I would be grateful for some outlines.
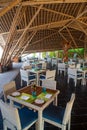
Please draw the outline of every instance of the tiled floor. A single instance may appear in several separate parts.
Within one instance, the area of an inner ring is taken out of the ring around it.
[[[71,121],[71,130],[87,130],[87,84],[86,86],[82,86],[78,80],[78,83],[76,87],[74,87],[74,83],[73,80],[70,80],[69,86],[67,83],[67,75],[65,78],[62,74],[60,77],[59,75],[56,79],[58,83],[57,84],[57,89],[61,90],[60,91],[60,94],[58,98],[58,105],[65,106],[67,101],[68,101],[70,97],[72,92],[75,92],[76,96],[76,97],[73,108],[72,112]],[[45,123],[45,130],[59,130],[58,128],[51,125],[47,123]],[[2,120],[0,115],[0,130],[3,130],[2,125]],[[34,126],[33,126],[28,130],[35,130]]]

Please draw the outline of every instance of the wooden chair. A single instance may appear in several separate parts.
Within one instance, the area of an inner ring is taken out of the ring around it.
[[[59,106],[54,106],[52,105],[44,110],[43,115],[43,121],[47,122],[59,128],[61,128],[61,130],[66,130],[67,123],[68,125],[68,130],[70,130],[70,126],[71,116],[71,112],[72,108],[75,98],[75,94],[73,93],[69,102],[67,103],[65,108],[63,108]]]
[[[7,99],[7,96],[11,94],[11,93],[16,91],[16,86],[15,81],[12,81],[8,83],[3,86],[3,87],[4,101],[7,103],[9,103],[9,99]],[[21,108],[23,106],[21,104],[14,102],[14,106],[18,108]]]
[[[80,69],[81,65],[82,64],[77,64],[76,67],[78,69]]]
[[[47,70],[45,75],[41,74],[40,76],[40,80],[48,79],[49,80],[55,80],[55,78],[56,70]]]
[[[45,62],[43,63],[42,64],[42,69],[46,69],[47,65],[47,63]]]
[[[40,73],[40,78],[39,79],[41,82],[45,79],[51,80],[55,80],[56,70],[47,70],[45,75],[41,74]]]
[[[7,95],[9,95],[13,92],[16,91],[16,86],[15,81],[12,81],[8,83],[3,86],[3,90],[4,98],[5,102],[9,102],[7,100]]]
[[[82,80],[83,78],[83,73],[81,71],[77,71],[79,70],[75,68],[71,69],[73,68],[68,68],[68,84],[70,79],[70,78],[74,79],[75,85],[76,88],[77,80]]]
[[[42,81],[42,87],[48,88],[51,89],[56,90],[56,81],[52,80],[46,80],[48,79]],[[56,97],[53,102],[53,104],[57,106],[57,97]]]
[[[51,89],[56,90],[56,81],[52,80],[50,80],[46,79],[42,81],[42,87],[45,87]]]
[[[22,108],[23,109],[18,109],[11,106],[5,103],[1,100],[0,101],[0,107],[2,115],[3,121],[3,129],[6,130],[7,130],[7,128],[11,129],[12,130],[26,130],[31,127],[35,122],[36,124],[37,118],[37,113],[32,110],[31,110],[26,107]]]
[[[27,86],[30,84],[30,82],[35,81],[36,81],[36,74],[32,74],[28,71],[26,70],[20,69],[21,81],[21,86],[23,86],[22,81],[26,81],[27,82]]]

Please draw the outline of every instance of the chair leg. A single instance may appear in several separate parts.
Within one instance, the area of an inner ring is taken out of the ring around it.
[[[70,117],[68,124],[68,130],[70,130],[70,127],[71,123],[70,125],[71,121],[71,114]]]
[[[53,102],[53,105],[57,106],[57,101],[58,103],[57,95]]]
[[[27,80],[27,85],[28,87],[29,83]]]
[[[69,82],[69,76],[68,78],[68,84]]]
[[[62,130],[66,130],[66,125],[63,125],[62,128]]]
[[[22,79],[21,82],[21,87],[23,84],[22,83]]]
[[[76,87],[77,81],[77,79],[74,80],[75,84],[75,88]]]
[[[42,129],[44,130],[44,119],[42,122]]]
[[[69,119],[68,126],[68,130],[70,130],[70,125],[71,119]]]
[[[7,130],[7,127],[4,123],[3,126],[3,130]]]

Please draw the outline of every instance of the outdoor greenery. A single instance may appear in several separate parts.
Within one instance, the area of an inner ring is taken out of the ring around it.
[[[80,48],[76,49],[69,49],[68,53],[69,51],[68,56],[70,58],[74,56],[74,54],[77,54],[79,56],[77,57],[82,56],[83,58],[84,54],[84,48]],[[57,57],[57,54],[59,58],[62,58],[63,56],[63,50],[57,50],[59,51],[54,51],[48,52],[48,56],[51,58]],[[42,57],[45,58],[46,56],[46,52],[42,52]],[[59,52],[59,56],[58,54]]]

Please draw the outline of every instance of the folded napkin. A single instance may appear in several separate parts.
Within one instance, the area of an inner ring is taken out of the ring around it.
[[[47,94],[46,93],[45,98],[49,98],[48,99],[53,95],[51,94]]]
[[[21,96],[21,99],[26,100],[27,100],[31,97],[27,96],[23,96],[25,95]]]

